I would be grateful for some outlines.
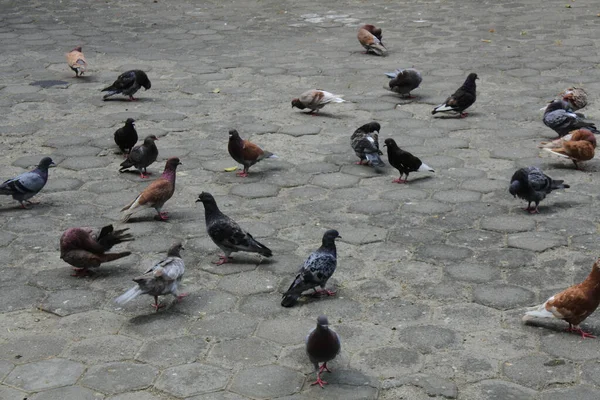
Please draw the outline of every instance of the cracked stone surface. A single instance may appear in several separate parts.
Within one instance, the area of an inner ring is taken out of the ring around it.
[[[571,163],[540,152],[537,145],[556,136],[542,123],[540,108],[568,86],[583,86],[589,94],[586,118],[598,122],[600,82],[597,4],[594,0],[494,2],[466,1],[359,2],[219,1],[23,2],[0,0],[0,90],[1,182],[36,165],[42,156],[51,156],[57,164],[33,207],[22,211],[9,196],[0,197],[0,399],[193,400],[308,399],[384,400],[446,398],[464,400],[511,399],[599,399],[600,352],[597,341],[564,332],[566,322],[555,320],[520,322],[524,309],[585,278],[600,250],[598,159],[583,162],[578,172]],[[93,276],[76,279],[58,254],[58,238],[67,227],[119,225],[119,210],[157,176],[169,156],[181,157],[175,194],[163,209],[172,217],[165,223],[154,222],[150,209],[127,224],[136,240],[115,247],[132,255],[101,267]],[[185,241],[186,274],[181,285],[190,295],[179,303],[168,297],[157,314],[146,295],[119,307],[112,300],[134,284],[131,280],[153,264],[175,240]],[[349,144],[353,130],[373,119],[381,124],[380,140],[390,137],[435,169],[435,173],[411,173],[408,185],[391,183],[399,173],[388,165],[379,172],[359,164]],[[303,297],[293,309],[280,307],[281,298],[306,256],[318,247],[324,230],[338,229],[338,269],[327,286],[338,291],[336,297]],[[274,252],[271,259],[236,252],[232,263],[215,266],[219,250],[205,233],[203,207],[194,202],[201,191],[213,192],[220,208]],[[149,179],[117,172],[121,160],[112,133],[129,117],[135,118],[139,137],[156,134],[159,156]],[[316,377],[304,350],[304,339],[321,313],[342,336],[342,352],[330,365],[326,389],[309,385]],[[535,164],[555,179],[563,179],[571,188],[549,194],[535,216],[522,211],[526,203],[509,195],[507,182],[517,168]],[[238,165],[227,153],[228,130],[235,128],[244,137],[279,156],[253,166],[247,179],[224,170]],[[478,97],[467,118],[431,115],[431,109],[456,89],[470,71],[479,74]],[[102,101],[100,91],[127,69],[145,69],[153,88],[137,92],[138,101]],[[424,79],[411,100],[382,89],[389,82],[383,73],[409,65],[420,70]],[[290,106],[291,99],[314,87],[345,96],[346,103],[328,105],[314,117]],[[366,56],[355,37],[361,23],[381,25],[389,56]],[[66,67],[64,53],[81,44],[90,67],[81,79]],[[581,326],[600,337],[600,318],[592,314]]]

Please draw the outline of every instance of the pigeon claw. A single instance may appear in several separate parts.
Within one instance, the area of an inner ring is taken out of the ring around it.
[[[325,296],[335,296],[337,292],[326,289],[321,289],[323,290],[315,290],[315,293],[312,295],[316,297],[327,295]]]
[[[234,258],[232,257],[228,257],[224,255],[220,255],[219,258],[220,259],[216,262],[214,263],[217,265],[221,265],[229,262],[230,258]]]
[[[167,212],[159,212],[157,216],[156,215],[156,219],[163,221],[167,221],[169,219],[168,214]]]
[[[469,114],[464,112],[462,113],[460,113],[460,118],[466,118]]]
[[[248,177],[248,172],[244,171],[236,173],[237,176],[242,177]]]
[[[400,178],[394,180],[391,182],[396,183],[407,183],[407,181]]]
[[[133,97],[133,96],[129,96],[130,101],[134,101],[139,100]]]
[[[181,302],[183,298],[187,297],[190,294],[188,293],[183,293],[181,294],[176,296],[176,298],[177,302]]]
[[[311,383],[311,386],[319,384],[318,385],[322,388],[324,388],[324,385],[328,384],[327,382],[322,380],[319,375],[318,377],[317,375],[317,380],[315,382]],[[320,373],[319,374],[320,376]]]
[[[572,332],[577,333],[581,335],[582,339],[589,338],[596,338],[596,336],[595,336],[590,333],[584,331],[579,327],[574,327],[571,325],[565,330],[568,332]]]
[[[141,173],[140,176],[140,178],[144,179],[149,178],[150,173],[149,175],[149,173],[143,174],[145,173]]]
[[[91,272],[88,270],[84,268],[74,268],[74,273],[70,275],[74,277],[85,277],[89,275],[90,275]]]

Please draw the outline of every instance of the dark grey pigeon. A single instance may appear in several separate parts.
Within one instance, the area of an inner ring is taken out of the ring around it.
[[[407,183],[408,176],[410,172],[422,172],[426,171],[431,172],[436,172],[430,167],[424,163],[417,157],[406,151],[401,149],[392,138],[389,138],[384,141],[384,147],[387,147],[388,155],[388,162],[400,172],[400,177],[392,182],[397,183]],[[401,179],[403,175],[406,175],[405,179]]]
[[[23,203],[36,204],[28,200],[41,191],[46,184],[48,179],[48,168],[55,165],[55,164],[50,157],[43,157],[40,161],[37,167],[31,171],[23,173],[14,178],[4,181],[0,186],[0,195],[12,195],[13,199],[18,201],[23,209],[29,208]]]
[[[575,129],[585,128],[596,134],[600,133],[596,128],[594,123],[589,121],[584,120],[581,116],[573,112],[569,111],[569,105],[566,101],[558,99],[553,101],[546,107],[543,118],[544,124],[555,131],[561,137],[565,136]]]
[[[185,265],[179,251],[184,250],[182,243],[177,242],[169,249],[166,258],[158,262],[144,273],[145,274],[132,280],[138,284],[116,299],[115,302],[119,304],[124,304],[132,300],[142,294],[147,294],[153,296],[155,301],[152,305],[156,311],[164,305],[158,303],[158,296],[171,294],[176,297],[177,301],[181,301],[188,293],[179,294],[178,289],[185,271]]]
[[[317,373],[317,380],[310,385],[318,384],[321,388],[328,383],[320,378],[323,371],[331,372],[327,367],[327,363],[335,358],[340,351],[341,347],[341,342],[339,336],[336,332],[329,328],[328,320],[326,316],[319,316],[317,320],[317,326],[310,331],[305,340],[307,354],[310,360],[313,364]],[[319,367],[320,362],[324,363]]]
[[[541,169],[531,166],[530,167],[522,168],[516,171],[512,176],[509,191],[512,195],[528,201],[528,206],[525,210],[531,214],[535,213],[539,213],[538,206],[540,201],[544,199],[553,190],[569,188],[569,184],[564,184],[562,180],[554,180],[543,173]],[[535,202],[535,208],[531,207],[531,202]]]
[[[125,122],[124,126],[115,131],[114,136],[114,140],[117,145],[120,149],[125,155],[125,156],[130,153],[132,149],[138,141],[138,136],[137,132],[135,128],[135,122],[133,118],[128,118]]]
[[[459,113],[461,118],[468,116],[468,113],[462,112],[476,102],[476,84],[475,80],[479,77],[474,73],[470,73],[461,87],[458,89],[441,104],[434,108],[432,115],[441,112],[454,112]]]
[[[422,76],[418,70],[411,68],[406,69],[398,69],[394,72],[385,74],[391,79],[389,82],[389,87],[391,91],[398,93],[409,98],[415,98],[409,93],[413,90],[419,87],[419,86],[422,81]]]
[[[138,70],[132,70],[122,73],[113,84],[101,90],[110,92],[103,96],[103,101],[110,97],[117,94],[121,94],[125,96],[129,96],[130,100],[136,100],[133,96],[142,86],[147,90],[151,88],[151,83],[144,71]]]
[[[299,272],[287,291],[283,294],[281,304],[284,308],[293,306],[304,291],[311,289],[315,291],[315,295],[325,294],[329,296],[335,295],[335,292],[325,289],[325,285],[335,271],[337,263],[337,257],[335,241],[336,238],[341,238],[337,230],[327,230],[323,236],[321,247],[311,254],[305,261]],[[318,286],[322,288],[318,292],[315,288]]]
[[[249,233],[245,231],[233,220],[221,212],[218,207],[214,198],[210,193],[202,192],[196,202],[202,202],[205,209],[205,221],[208,234],[213,241],[224,253],[215,264],[220,265],[229,262],[231,253],[241,251],[258,253],[266,257],[272,257],[272,251],[268,248],[253,238]]]
[[[364,165],[371,165],[377,169],[378,169],[386,165],[379,156],[383,154],[379,149],[378,134],[380,130],[380,124],[376,122],[371,122],[358,128],[351,136],[351,146],[360,160],[355,164]]]
[[[153,143],[159,139],[154,135],[150,135],[145,138],[143,144],[132,149],[125,160],[120,165],[119,172],[123,172],[130,167],[135,167],[140,173],[140,178],[147,178],[151,173],[147,172],[146,168],[157,160],[158,150],[155,143]]]

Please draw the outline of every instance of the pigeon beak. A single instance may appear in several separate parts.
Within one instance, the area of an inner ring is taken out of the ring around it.
[[[53,161],[49,166],[50,167],[56,167],[56,165]]]
[[[338,239],[342,239],[342,236],[340,235],[337,236]]]
[[[388,144],[384,144],[383,147],[386,147],[387,145]]]
[[[201,199],[199,198],[194,202],[201,202]]]

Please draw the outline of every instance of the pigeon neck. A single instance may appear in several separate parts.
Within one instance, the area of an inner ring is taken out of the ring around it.
[[[216,202],[212,201],[207,201],[203,203],[205,208],[205,216],[207,220],[216,215],[220,215],[221,214],[220,210],[217,205]]]
[[[180,253],[180,249],[178,248],[173,248],[175,249],[170,249],[167,254],[167,256],[174,257],[176,257],[181,258]]]
[[[333,239],[327,238],[323,238],[321,249],[331,252],[334,254],[336,253],[336,249],[335,240]]]
[[[176,179],[176,169],[171,166],[167,166],[161,176],[162,178],[172,182],[174,183]]]
[[[464,88],[469,91],[473,91],[473,93],[476,89],[476,84],[474,80],[468,79],[464,82],[463,87]]]

